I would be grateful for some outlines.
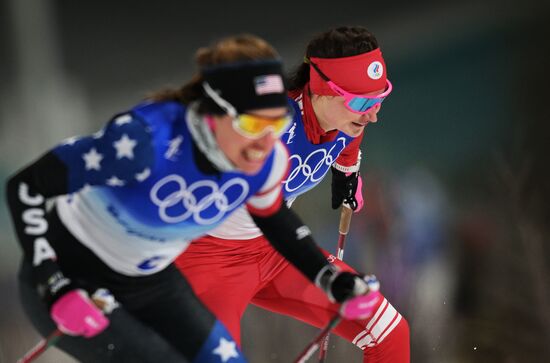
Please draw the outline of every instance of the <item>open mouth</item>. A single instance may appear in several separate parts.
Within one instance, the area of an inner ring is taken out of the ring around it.
[[[259,162],[264,160],[266,156],[266,152],[262,150],[252,149],[246,149],[244,152],[244,158],[249,162]]]

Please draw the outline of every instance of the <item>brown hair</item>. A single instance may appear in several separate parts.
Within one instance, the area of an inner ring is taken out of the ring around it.
[[[307,44],[305,57],[330,58],[338,58],[352,56],[362,54],[378,48],[378,43],[373,34],[368,31],[365,27],[357,26],[342,26],[327,31],[317,35]],[[301,90],[309,81],[310,64],[305,63],[301,63],[289,77],[289,90]]]
[[[154,101],[166,101],[173,100],[188,104],[193,101],[199,101],[199,106],[198,110],[200,113],[215,112],[219,111],[211,109],[213,106],[211,102],[204,102],[207,98],[204,94],[202,87],[203,78],[200,72],[201,69],[210,66],[241,61],[254,60],[266,60],[279,58],[278,54],[274,48],[264,40],[256,36],[248,34],[242,34],[221,39],[209,47],[199,48],[195,54],[195,61],[199,70],[191,79],[191,80],[178,89],[164,89],[153,93],[147,98]]]

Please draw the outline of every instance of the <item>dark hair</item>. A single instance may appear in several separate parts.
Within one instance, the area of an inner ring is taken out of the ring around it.
[[[365,27],[359,26],[344,26],[331,29],[316,36],[307,45],[305,57],[330,58],[338,58],[352,56],[368,52],[378,48],[378,43],[374,35],[368,31]],[[302,62],[289,77],[289,90],[301,90],[309,81],[310,64]]]
[[[195,61],[199,70],[191,79],[191,80],[178,89],[166,89],[155,92],[147,98],[154,101],[166,101],[173,100],[181,102],[185,104],[195,101],[199,101],[198,113],[206,113],[223,114],[224,112],[211,100],[205,95],[202,86],[203,79],[200,70],[208,66],[212,66],[227,63],[232,63],[240,61],[261,60],[278,59],[279,55],[273,47],[264,40],[256,36],[248,34],[243,34],[225,38],[220,40],[211,46],[198,49],[195,55]]]

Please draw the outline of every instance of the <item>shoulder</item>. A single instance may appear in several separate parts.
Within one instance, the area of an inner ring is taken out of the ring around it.
[[[179,119],[185,117],[186,111],[186,106],[179,102],[175,101],[169,101],[157,102],[147,101],[139,104],[130,110],[130,113],[136,117],[141,119],[148,124],[165,123],[172,123]]]
[[[298,117],[301,118],[302,109],[303,107],[301,94],[296,98],[288,97],[288,102],[293,111],[294,115],[294,118]]]
[[[269,174],[261,190],[262,191],[271,190],[274,186],[279,185],[288,173],[289,169],[289,153],[287,147],[278,139],[274,146],[272,161]]]

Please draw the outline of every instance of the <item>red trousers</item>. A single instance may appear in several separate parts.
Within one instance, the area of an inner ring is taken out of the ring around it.
[[[289,316],[317,327],[324,327],[338,310],[338,306],[330,302],[324,293],[306,278],[275,251],[263,236],[250,240],[228,240],[207,236],[194,241],[183,254],[179,256],[175,263],[189,281],[197,295],[226,326],[236,341],[240,344],[240,322],[247,305],[251,303],[271,311]],[[364,362],[373,363],[406,363],[410,361],[409,327],[406,321],[387,300],[383,298],[372,318],[365,320],[343,320],[332,332],[355,344],[364,351]],[[345,270],[352,271],[352,268],[325,252],[329,259]]]

